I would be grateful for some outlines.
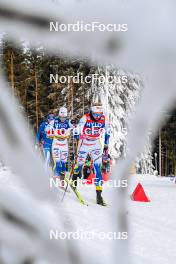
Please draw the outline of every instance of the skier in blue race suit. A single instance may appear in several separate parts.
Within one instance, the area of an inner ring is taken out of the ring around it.
[[[48,172],[51,164],[51,156],[52,158],[51,152],[53,139],[54,133],[54,124],[55,118],[53,114],[49,114],[46,120],[41,123],[38,129],[36,136],[36,143],[38,147],[42,149],[44,155],[45,163],[45,167]]]
[[[66,166],[68,159],[68,140],[70,136],[70,131],[73,127],[72,122],[68,119],[68,115],[67,110],[65,107],[61,107],[59,111],[58,117],[55,120],[54,126],[55,134],[53,141],[52,148],[52,155],[54,163],[54,176],[57,177],[59,176],[61,181],[61,187],[64,187],[64,181],[66,170]]]

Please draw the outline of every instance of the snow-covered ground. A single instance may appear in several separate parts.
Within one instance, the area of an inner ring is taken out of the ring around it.
[[[129,196],[128,211],[129,230],[128,237],[130,244],[130,252],[131,258],[135,264],[146,264],[150,263],[168,264],[173,263],[176,258],[176,252],[175,248],[176,236],[175,222],[176,216],[175,204],[176,200],[176,185],[168,178],[164,178],[148,175],[132,175],[129,187],[129,195],[131,194],[138,183],[142,183],[144,189],[151,201],[150,203],[144,203],[131,201]],[[78,226],[85,230],[94,230],[97,232],[105,231],[104,232],[112,231],[111,207],[115,206],[115,203],[108,208],[103,208],[95,204],[87,208],[80,206],[74,207],[74,210],[70,210],[73,218],[75,219]],[[111,250],[110,245],[112,241],[104,240],[100,240],[93,241],[85,241],[82,245],[82,250],[85,250],[84,246],[86,245],[86,250],[91,250],[92,248],[96,248],[96,251],[101,252],[101,258],[99,259],[100,263],[108,263],[111,255]],[[82,192],[89,202],[95,200],[95,192],[94,187],[91,189],[83,188]],[[104,196],[107,202],[111,203],[110,189],[106,188],[105,187]],[[69,207],[69,196],[67,196],[67,200],[65,202]]]
[[[168,178],[164,178],[153,176],[146,175],[144,176],[132,176],[132,183],[130,189],[132,190],[135,185],[139,182],[141,182],[146,192],[151,200],[151,203],[141,203],[129,201],[129,211],[130,235],[131,240],[130,241],[130,251],[135,264],[142,263],[152,263],[167,264],[174,263],[176,258],[176,252],[175,248],[176,236],[175,222],[176,216],[175,204],[176,198],[176,185]]]
[[[164,178],[148,175],[132,175],[129,187],[129,194],[128,211],[127,213],[129,225],[129,231],[128,236],[130,247],[130,259],[136,264],[146,264],[151,263],[168,264],[173,263],[176,258],[176,252],[175,248],[176,236],[175,224],[176,214],[175,206],[176,196],[176,185],[168,178]],[[89,258],[88,262],[91,263],[94,258],[96,264],[103,263],[111,263],[112,253],[112,249],[111,247],[117,240],[99,239],[100,232],[105,232],[105,234],[113,230],[113,223],[111,214],[113,207],[117,205],[111,203],[111,189],[106,186],[103,193],[105,199],[110,205],[105,208],[95,204],[95,186],[88,187],[81,187],[81,191],[84,197],[91,206],[85,206],[78,203],[72,192],[66,194],[65,199],[60,208],[59,201],[62,198],[63,192],[59,192],[58,200],[53,206],[54,213],[60,217],[60,212],[63,208],[63,220],[69,231],[80,231],[78,232],[85,235],[85,232],[94,232],[94,239],[81,239],[75,241],[75,246],[77,241],[77,245],[82,255]],[[139,181],[142,184],[151,201],[150,203],[143,203],[131,201],[130,196]],[[11,185],[12,189],[16,191],[24,192],[24,188],[16,186],[16,180],[14,175],[10,174],[8,170],[4,171],[0,170],[0,182],[1,186],[6,184]],[[48,209],[48,217],[51,216],[50,211],[52,209]]]

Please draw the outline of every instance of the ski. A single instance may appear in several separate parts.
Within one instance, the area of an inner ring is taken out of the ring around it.
[[[65,176],[65,180],[75,194],[79,202],[84,205],[88,206],[88,205],[85,201],[80,192],[76,189],[71,180],[70,180],[66,177]]]

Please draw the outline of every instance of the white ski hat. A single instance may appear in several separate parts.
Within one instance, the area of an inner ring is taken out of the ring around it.
[[[103,107],[101,98],[99,94],[94,94],[91,106],[91,109],[92,113],[103,113]]]
[[[59,110],[59,117],[64,118],[66,118],[68,115],[67,108],[65,107],[61,107]]]
[[[93,113],[99,113],[97,114],[103,113],[103,109],[102,105],[95,105],[91,107],[92,114]]]

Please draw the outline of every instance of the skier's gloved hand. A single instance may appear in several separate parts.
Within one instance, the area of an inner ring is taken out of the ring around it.
[[[43,147],[43,143],[41,141],[39,144],[39,142],[35,144],[35,149],[38,150],[42,149]]]
[[[73,126],[76,126],[76,121],[77,120],[73,119],[70,121]]]
[[[39,144],[37,142],[35,145],[35,150],[38,150],[39,146]]]

